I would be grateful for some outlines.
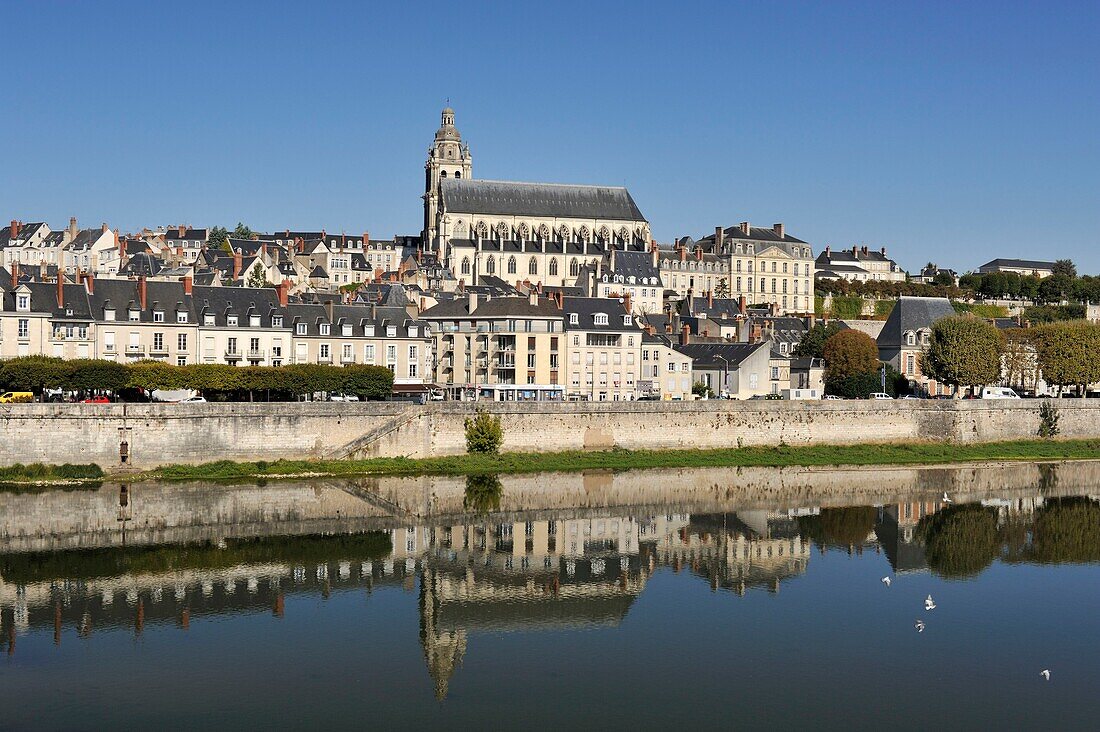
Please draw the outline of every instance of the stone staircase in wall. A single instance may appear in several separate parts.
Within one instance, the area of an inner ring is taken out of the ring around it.
[[[403,411],[389,418],[377,427],[324,455],[324,459],[333,459],[338,460],[351,459],[366,452],[373,444],[398,430],[427,413],[423,406],[410,406]]]

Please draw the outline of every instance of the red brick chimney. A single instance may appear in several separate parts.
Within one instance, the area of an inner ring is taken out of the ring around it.
[[[281,306],[286,307],[289,301],[289,292],[292,282],[288,279],[284,279],[277,287],[278,298]]]
[[[79,231],[77,225],[77,221],[76,217],[70,217],[70,220],[68,230],[70,236],[70,240],[75,239]]]
[[[713,294],[713,290],[708,290],[707,294],[708,308],[712,310],[714,305]]]
[[[688,345],[690,338],[690,327],[686,324],[682,326],[680,334],[680,345]]]
[[[193,279],[190,275],[180,278],[183,285],[183,290],[184,294],[188,296],[192,295]]]
[[[679,254],[679,260],[682,262],[686,261],[686,246],[682,244],[678,244],[677,246]]]
[[[236,280],[239,279],[242,267],[242,256],[240,251],[233,251],[233,259],[232,280]]]
[[[147,282],[145,276],[139,276],[137,281],[138,297],[141,309],[145,311],[147,304]]]
[[[17,286],[20,274],[20,269],[18,260],[11,263],[11,274],[12,284],[13,288]]]
[[[93,272],[89,271],[84,274],[84,282],[87,294],[94,294],[94,276]]]
[[[21,227],[21,223],[15,219],[10,222],[10,236],[13,240],[17,238]]]
[[[59,269],[56,284],[56,296],[58,308],[64,308],[64,278]]]
[[[741,294],[738,299],[738,305],[739,311],[742,316],[746,315],[747,307],[747,303],[745,295]]]
[[[696,245],[694,252],[696,262],[697,261],[701,261],[703,257],[703,250],[700,245]]]
[[[185,233],[186,233],[187,227],[183,225],[180,225],[177,227],[178,235],[180,238],[184,237]]]
[[[785,228],[783,223],[777,223],[773,225],[773,230],[777,237],[781,239],[785,238]]]
[[[741,231],[743,236],[749,236],[751,233],[751,226],[748,220],[740,223]]]
[[[632,297],[630,291],[626,291],[623,298],[624,302],[623,301],[624,308],[627,313],[632,313]]]

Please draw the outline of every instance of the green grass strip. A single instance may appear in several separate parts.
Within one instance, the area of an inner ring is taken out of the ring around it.
[[[976,444],[925,443],[756,447],[709,449],[574,451],[539,453],[505,453],[498,455],[465,455],[423,458],[377,458],[361,460],[287,460],[251,462],[220,461],[196,465],[173,465],[160,468],[128,479],[197,480],[238,480],[260,478],[299,477],[305,475],[331,476],[380,475],[405,476],[432,475],[463,475],[489,473],[511,474],[589,470],[593,469],[622,470],[655,468],[732,467],[838,466],[938,464],[995,461],[1072,460],[1100,458],[1100,440],[1023,440]]]

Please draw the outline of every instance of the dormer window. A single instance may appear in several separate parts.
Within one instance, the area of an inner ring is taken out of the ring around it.
[[[188,315],[187,311],[177,311],[177,323],[183,324],[188,322]]]
[[[297,322],[296,325],[296,335],[303,336],[307,335],[307,324],[304,322]]]
[[[326,323],[322,323],[319,327],[319,332],[321,336],[326,336],[330,335],[331,328],[330,324]]]
[[[206,313],[208,314],[204,314],[204,325],[209,326],[215,326],[215,315],[210,313]]]
[[[914,346],[916,343],[916,335],[912,332],[906,332],[906,344],[909,346]]]
[[[30,294],[18,294],[16,300],[16,307],[18,311],[30,311]]]
[[[368,337],[373,337],[376,335],[375,330],[375,325],[367,325],[365,328],[365,335]]]
[[[104,321],[115,321],[115,313],[114,309],[105,308],[103,313]]]
[[[272,327],[278,328],[283,326],[283,316],[279,315],[273,315],[272,318]]]
[[[410,326],[408,329],[408,337],[413,338],[418,337],[418,328],[415,326]]]
[[[606,314],[598,313],[594,315],[594,325],[608,325],[608,317]]]
[[[631,326],[632,324],[632,316],[628,314],[623,316],[623,325],[626,326]]]
[[[72,317],[74,313],[73,309],[69,308],[66,308],[65,313],[66,317]]]
[[[227,315],[227,326],[234,327],[238,326],[238,315]]]
[[[779,346],[779,350],[781,354],[787,354],[788,350],[788,344],[785,342],[780,342]]]
[[[134,309],[130,309],[128,312],[128,318],[130,322],[136,322],[140,321],[140,310]]]
[[[341,332],[344,337],[350,337],[352,334],[352,326],[349,324],[343,324],[341,328]]]
[[[153,322],[158,323],[163,323],[164,321],[165,315],[164,311],[153,311]]]
[[[256,328],[260,327],[260,323],[261,319],[259,315],[250,315],[249,322],[249,327]]]
[[[576,313],[571,313],[569,317],[569,322],[571,325],[575,325],[579,324],[579,315]]]
[[[396,326],[387,326],[387,330],[386,335],[391,338],[396,337],[397,334],[397,330]]]

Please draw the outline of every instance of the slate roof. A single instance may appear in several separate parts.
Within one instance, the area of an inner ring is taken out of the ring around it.
[[[121,276],[136,276],[143,275],[149,277],[159,274],[163,269],[162,263],[154,256],[148,252],[140,252],[130,257],[126,264],[117,272]]]
[[[928,328],[937,320],[956,315],[955,311],[948,298],[912,297],[902,296],[897,302],[887,319],[877,339],[877,343],[880,348],[899,348],[903,345],[905,332]]]
[[[91,315],[98,320],[102,320],[105,307],[109,307],[115,310],[115,321],[122,323],[128,322],[130,306],[139,311],[139,323],[153,323],[153,310],[160,310],[166,313],[165,323],[174,323],[176,319],[167,314],[181,309],[191,312],[191,298],[185,295],[182,283],[163,281],[146,281],[146,307],[141,310],[137,280],[98,278],[94,281],[93,293],[88,296]]]
[[[749,227],[749,234],[745,235],[740,226],[732,226],[723,230],[724,240],[753,240],[779,243],[780,242],[802,244],[806,244],[807,242],[789,235],[784,231],[784,236],[780,237],[772,227]],[[702,245],[704,249],[709,249],[714,247],[715,234],[711,233],[691,243],[688,248],[696,243]],[[683,237],[690,242],[690,237]]]
[[[183,235],[180,235],[178,227],[169,227],[165,232],[165,238],[170,241],[189,240],[204,242],[208,240],[208,230],[205,228],[198,229],[190,228],[185,229]]]
[[[1001,258],[997,258],[980,266],[979,271],[1004,267],[1020,269],[1043,270],[1050,270],[1055,266],[1053,262],[1030,260]]]
[[[474,318],[504,318],[547,317],[558,318],[562,317],[562,311],[547,298],[539,298],[537,305],[532,305],[528,297],[510,297],[495,297],[487,300],[479,299],[474,314]],[[470,318],[469,297],[458,297],[453,300],[442,302],[424,311],[420,316],[425,319],[445,319]]]
[[[32,237],[39,228],[45,226],[44,222],[22,223],[15,241],[24,241]],[[11,230],[10,225],[5,225],[0,230],[0,249],[11,244]]]
[[[197,321],[201,326],[204,322],[204,314],[209,313],[215,316],[215,327],[228,327],[227,315],[234,314],[238,316],[237,327],[243,330],[249,330],[249,316],[254,313],[260,315],[260,328],[272,328],[272,315],[286,315],[286,311],[279,302],[278,294],[274,288],[243,288],[194,286],[192,299]],[[289,327],[284,318],[284,327]]]
[[[603,331],[618,333],[640,331],[640,326],[632,315],[628,326],[624,321],[624,316],[631,315],[625,311],[624,305],[616,298],[584,297],[564,298],[563,307],[567,330]],[[607,315],[607,325],[596,324],[595,318],[597,314]],[[574,314],[578,315],[576,324],[570,323]]]
[[[584,218],[629,221],[646,221],[626,188],[484,180],[444,179],[439,183],[446,211],[501,216],[521,215],[566,218]]]
[[[614,262],[614,268],[609,270],[608,274],[615,276],[621,276],[626,278],[626,284],[660,284],[660,269],[654,265],[654,259],[648,251],[628,251],[616,250],[612,255]],[[652,278],[654,282],[647,282]]]
[[[691,358],[694,366],[712,365],[725,366],[726,361],[732,366],[739,364],[761,348],[770,348],[767,340],[755,344],[739,343],[692,343],[684,345],[678,344],[674,345],[675,350]]]
[[[91,317],[89,307],[89,301],[83,285],[67,284],[63,285],[63,305],[59,306],[57,302],[57,283],[26,282],[21,284],[30,290],[31,302],[31,311],[37,313],[49,313],[53,319],[60,320],[89,321]],[[0,296],[3,300],[3,309],[9,312],[16,310],[15,293],[14,289],[0,289]],[[72,314],[66,314],[71,309]]]

